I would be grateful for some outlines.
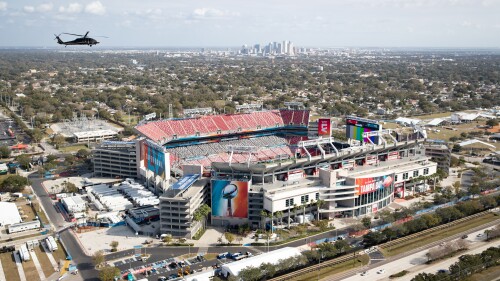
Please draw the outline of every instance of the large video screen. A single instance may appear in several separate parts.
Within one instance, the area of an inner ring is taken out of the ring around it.
[[[143,156],[144,166],[149,170],[155,173],[155,175],[159,176],[164,179],[166,178],[166,160],[164,148],[146,140],[143,144]]]
[[[248,188],[249,182],[222,180],[212,180],[212,192],[211,196],[212,202],[212,216],[241,218],[248,218]]]
[[[356,195],[360,195],[373,192],[377,190],[378,189],[390,188],[394,181],[392,175],[387,175],[385,176],[374,177],[364,178],[356,178],[355,183],[357,185],[356,190]]]
[[[379,124],[374,121],[372,123],[369,119],[355,118],[346,118],[346,137],[352,139],[358,140],[362,142],[369,142],[367,138],[363,138],[363,133],[375,131],[379,131],[381,129]],[[369,138],[374,142],[372,143],[378,144],[379,142],[378,136],[373,136]]]

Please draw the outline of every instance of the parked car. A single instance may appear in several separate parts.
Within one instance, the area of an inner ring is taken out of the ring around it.
[[[460,238],[464,239],[468,238],[468,235],[464,235]]]
[[[382,274],[386,272],[385,269],[381,269],[377,271],[377,274]]]
[[[361,276],[365,276],[368,275],[368,271],[365,271],[361,273]]]

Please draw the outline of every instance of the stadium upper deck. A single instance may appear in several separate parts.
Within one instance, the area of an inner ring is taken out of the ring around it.
[[[137,125],[135,129],[148,138],[162,145],[170,141],[183,138],[198,137],[216,135],[226,135],[243,132],[248,132],[288,126],[297,126],[306,127],[309,122],[309,110],[288,110],[257,111],[249,113],[220,115],[211,115],[194,118],[166,120],[153,121]]]

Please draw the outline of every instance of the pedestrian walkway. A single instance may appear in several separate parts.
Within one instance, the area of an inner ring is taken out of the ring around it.
[[[61,268],[60,275],[61,277],[67,274],[68,272],[69,266],[71,261],[67,260],[64,263],[63,267]]]
[[[39,275],[40,279],[41,280],[45,280],[46,278],[41,266],[41,265],[35,252],[33,251],[32,250],[31,255],[32,259]]]
[[[0,281],[6,281],[6,279],[2,265],[1,260],[0,261]]]
[[[22,263],[19,256],[17,252],[15,252],[14,255],[15,260],[18,271],[20,278],[21,281],[26,281],[26,276],[25,278],[24,270],[22,264]]]
[[[41,243],[41,244],[45,252],[46,253],[49,260],[53,266],[54,270],[58,271],[58,264],[55,260],[51,252],[49,251],[44,242]]]
[[[208,247],[199,247],[198,251],[198,255],[203,255],[207,254],[208,250]]]

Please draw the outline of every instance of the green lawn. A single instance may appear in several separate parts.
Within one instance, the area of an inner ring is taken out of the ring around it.
[[[487,281],[498,280],[500,269],[500,265],[492,267],[491,267],[479,273],[474,274],[463,280],[467,281]]]
[[[52,252],[53,256],[57,263],[58,263],[62,260],[66,260],[67,255],[62,245],[59,241],[57,241],[58,249],[56,251]]]
[[[6,252],[8,253],[4,253],[0,254],[0,258],[5,276],[7,280],[12,281],[10,280],[15,281],[20,280],[20,278],[15,261],[11,252]]]
[[[78,144],[79,145],[75,145],[58,148],[60,149],[58,150],[64,153],[69,153],[76,152],[81,149],[88,149],[86,145]]]
[[[368,264],[369,260],[369,255],[358,256],[355,260],[350,260],[342,263],[327,267],[323,268],[319,271],[320,280],[324,278],[330,277],[335,274],[352,269],[358,267]],[[289,280],[298,281],[302,281],[317,280],[318,276],[318,271],[314,271],[303,275],[299,277],[293,278]],[[358,262],[359,259],[362,262]]]
[[[46,277],[48,277],[55,272],[53,267],[50,261],[47,256],[47,255],[43,250],[41,244],[40,246],[34,249],[43,271]]]
[[[23,261],[22,264],[24,271],[24,275],[25,273],[26,280],[33,281],[38,281],[40,280],[40,276],[39,276],[36,268],[32,259],[28,261]]]
[[[417,238],[386,248],[379,249],[383,252],[384,256],[392,256],[400,254],[411,250],[431,243],[437,241],[441,240],[454,235],[493,221],[498,220],[498,217],[491,213],[484,216],[467,221],[442,229],[429,233],[423,234]]]
[[[428,138],[431,139],[439,139],[448,141],[451,136],[459,137],[462,132],[468,133],[472,131],[483,131],[483,129],[478,129],[477,126],[480,125],[485,125],[485,121],[479,121],[477,124],[476,122],[456,125],[450,126],[447,127],[452,127],[457,129],[456,131],[438,127],[436,129],[440,130],[440,132],[435,132],[431,130],[427,130]]]

